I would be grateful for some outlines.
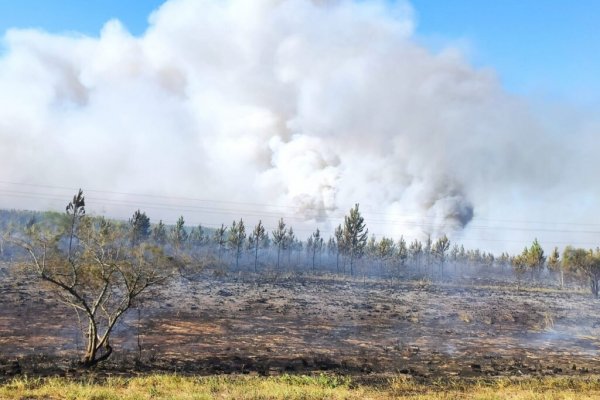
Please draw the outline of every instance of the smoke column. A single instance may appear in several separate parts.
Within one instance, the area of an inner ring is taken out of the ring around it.
[[[472,67],[457,48],[448,47],[434,54],[415,41],[413,12],[409,3],[288,0],[169,0],[149,17],[149,29],[140,37],[134,37],[116,20],[107,22],[98,37],[51,34],[35,30],[9,30],[3,38],[4,51],[0,57],[0,180],[166,196],[147,198],[89,191],[90,210],[124,218],[140,207],[155,220],[173,221],[182,213],[190,223],[218,224],[242,217],[254,222],[261,218],[272,228],[278,215],[287,216],[301,237],[317,226],[329,232],[353,204],[359,201],[371,233],[410,237],[447,233],[455,240],[470,240],[467,245],[496,249],[523,247],[504,239],[523,240],[525,245],[536,235],[550,243],[589,241],[589,235],[577,233],[557,235],[560,225],[545,226],[548,231],[500,229],[512,221],[550,221],[587,222],[600,211],[594,200],[599,193],[590,173],[597,170],[597,121],[577,113],[559,118],[531,106],[528,101],[505,92],[493,69]],[[34,198],[26,193],[43,190],[3,185],[2,207],[39,208],[41,203],[58,209],[65,200]],[[211,200],[201,204],[184,198]]]

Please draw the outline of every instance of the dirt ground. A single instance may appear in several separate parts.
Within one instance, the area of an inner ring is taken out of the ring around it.
[[[399,282],[359,280],[330,276],[281,276],[276,279],[249,275],[217,277],[208,271],[191,279],[179,278],[170,283],[161,296],[145,301],[139,312],[132,310],[114,333],[112,344],[116,351],[113,361],[102,368],[129,368],[201,373],[250,373],[267,374],[329,370],[347,373],[403,373],[425,378],[515,375],[585,374],[600,373],[600,302],[583,293],[537,290],[517,291],[514,287],[494,285],[440,285],[424,282]],[[75,360],[82,347],[82,339],[74,311],[58,303],[37,286],[20,280],[19,275],[9,274],[6,265],[0,274],[0,376],[25,372],[40,373],[44,364],[61,365],[68,370],[65,360]]]

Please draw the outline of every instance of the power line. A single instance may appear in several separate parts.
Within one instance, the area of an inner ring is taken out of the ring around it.
[[[278,213],[255,210],[250,211],[237,209],[175,204],[161,203],[139,202],[98,197],[91,196],[87,199],[99,202],[101,206],[133,207],[138,208],[142,206],[180,212],[184,211],[214,216],[231,215],[249,217],[256,217],[262,219],[283,218],[287,220],[294,220],[307,221],[303,217],[295,215],[283,215]],[[504,226],[469,225],[469,229],[482,232],[491,231],[510,231],[533,232],[589,234],[600,235],[598,231],[516,227]],[[41,199],[64,203],[64,196],[52,193],[16,191],[0,189],[0,195],[32,199]],[[426,229],[437,227],[434,223],[371,219],[366,221],[370,225],[391,225],[396,224],[401,227]],[[480,238],[461,238],[460,241],[497,242],[516,243],[521,241],[517,240]],[[312,233],[312,230],[302,229],[295,229],[299,233]],[[324,218],[325,221],[338,221],[333,218]],[[564,242],[550,242],[554,244],[573,244]],[[378,236],[385,236],[384,234],[373,232]],[[584,245],[596,245],[596,243],[588,243]],[[212,225],[215,229],[221,225]],[[206,224],[202,226],[212,227]],[[160,197],[167,198],[165,195]],[[105,192],[95,191],[99,193]]]
[[[245,206],[257,206],[263,208],[283,208],[298,212],[299,209],[311,210],[318,212],[332,213],[330,209],[321,207],[305,206],[297,206],[279,205],[263,203],[243,202],[224,200],[203,199],[199,198],[151,194],[128,192],[123,192],[93,189],[85,189],[86,192],[110,194],[124,196],[156,198],[160,198],[168,200],[179,200],[210,203],[225,204],[231,204]],[[582,223],[551,221],[540,221],[491,219],[481,218],[477,219],[481,221],[492,222],[502,222],[522,224],[564,225],[600,227],[600,223]],[[421,214],[394,214],[372,211],[367,210],[366,214],[386,216],[385,223],[394,222],[400,223],[405,221],[391,220],[388,218],[406,218],[433,219],[436,217],[430,216],[425,216]],[[22,183],[0,180],[0,184],[54,189],[63,190],[76,191],[78,188],[40,184],[26,183]],[[201,206],[187,205],[180,205],[174,204],[169,206],[196,208]],[[338,214],[326,219],[332,219],[343,218],[344,214]],[[383,220],[371,219],[371,223],[375,223]],[[158,208],[156,203],[144,203],[151,204],[153,207]],[[249,212],[264,212],[255,210]],[[292,215],[287,218],[297,218]],[[115,201],[112,199],[101,199],[106,200]],[[564,233],[571,233],[569,230]],[[600,233],[600,232],[590,232],[593,233]],[[136,202],[135,204],[142,204]],[[245,210],[238,210],[242,212]]]
[[[212,207],[176,204],[140,202],[114,199],[90,196],[85,197],[89,200],[98,202],[103,205],[107,205],[138,208],[145,208],[166,210],[180,212],[188,212],[201,213],[205,215],[228,215],[233,216],[254,217],[268,219],[276,219],[283,218],[287,220],[304,222],[311,219],[302,216],[278,213],[256,210],[250,210]],[[567,233],[600,235],[600,231],[563,229],[537,228],[531,228],[508,226],[499,226],[470,224],[468,228],[473,231],[509,231],[532,232],[541,232],[563,234]],[[369,225],[382,226],[397,225],[408,228],[434,229],[440,226],[434,222],[421,222],[401,220],[384,220],[372,218],[368,220]],[[57,195],[35,192],[11,191],[0,189],[0,194],[34,199],[65,200]],[[344,216],[337,217],[329,217],[319,218],[319,221],[325,221],[336,222]]]

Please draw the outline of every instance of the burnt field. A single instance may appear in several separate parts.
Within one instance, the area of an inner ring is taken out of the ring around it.
[[[192,278],[177,278],[128,313],[113,335],[114,357],[97,368],[107,373],[130,373],[134,371],[172,371],[207,374],[230,373],[273,374],[292,372],[332,371],[350,374],[381,373],[402,373],[424,378],[495,376],[600,374],[600,302],[583,293],[531,287],[520,290],[509,284],[468,281],[440,284],[423,281],[401,281],[352,279],[338,276],[282,275],[239,275],[219,276],[207,271]],[[39,287],[24,280],[4,266],[1,274],[0,303],[0,364],[4,377],[22,373],[43,375],[76,373],[74,362],[80,354],[84,342],[74,310],[60,303]]]

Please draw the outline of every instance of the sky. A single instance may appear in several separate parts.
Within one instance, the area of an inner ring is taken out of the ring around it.
[[[474,65],[493,68],[498,74],[507,90],[530,96],[544,96],[559,101],[598,103],[600,99],[600,42],[600,2],[593,0],[570,1],[560,0],[514,0],[492,1],[462,0],[445,1],[433,0],[411,0],[416,22],[416,34],[424,45],[435,51],[449,44],[459,46]],[[84,2],[77,0],[22,0],[0,2],[0,33],[10,28],[38,28],[51,32],[80,34],[97,36],[106,21],[117,17],[133,35],[141,35],[148,28],[148,16],[165,0],[88,0]]]
[[[593,0],[570,1],[560,0],[514,0],[492,1],[460,0],[448,1],[412,0],[417,16],[417,32],[425,36],[424,40],[432,45],[452,41],[462,44],[475,64],[495,68],[507,89],[525,94],[542,95],[572,100],[597,101],[600,88],[600,39],[600,3]]]
[[[545,1],[367,1],[255,0],[85,1],[25,1],[0,3],[0,208],[62,209],[74,188],[83,187],[91,212],[127,219],[138,206],[146,210],[154,222],[160,218],[171,224],[183,213],[189,224],[213,227],[243,216],[250,226],[261,218],[269,230],[283,216],[303,238],[317,227],[330,234],[354,203],[360,203],[371,233],[409,239],[448,234],[453,241],[494,251],[518,251],[537,236],[544,246],[594,246],[600,234],[600,193],[595,174],[600,167],[599,76],[598,25],[591,19],[600,14],[600,3]]]

